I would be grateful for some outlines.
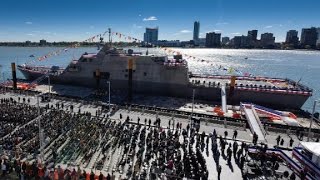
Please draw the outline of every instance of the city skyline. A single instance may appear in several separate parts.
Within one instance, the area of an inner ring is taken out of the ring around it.
[[[134,2],[126,1],[120,4],[113,0],[106,2],[101,0],[97,0],[92,2],[78,1],[70,1],[66,2],[61,0],[44,2],[39,0],[32,1],[33,3],[18,0],[8,1],[6,0],[2,2],[0,32],[0,41],[38,41],[41,39],[45,39],[50,42],[55,41],[81,41],[93,35],[103,32],[109,27],[116,31],[143,39],[143,35],[146,27],[159,27],[159,40],[167,39],[170,40],[180,40],[184,41],[193,39],[193,21],[200,21],[200,37],[205,38],[207,32],[218,32],[225,36],[231,37],[242,35],[246,35],[248,30],[255,29],[259,30],[258,38],[263,33],[270,32],[274,34],[277,42],[285,42],[287,31],[293,29],[298,31],[298,36],[301,37],[301,29],[313,26],[318,27],[320,12],[316,10],[320,3],[312,0],[306,0],[302,2],[295,0],[278,2],[274,0],[263,3],[254,1],[250,1],[213,0],[201,0],[196,3],[192,2],[160,1],[154,4],[144,0]]]

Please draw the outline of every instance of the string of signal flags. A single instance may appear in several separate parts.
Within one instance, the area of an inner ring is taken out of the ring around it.
[[[232,67],[227,67],[220,65],[213,64],[211,61],[203,59],[190,55],[186,54],[174,49],[166,47],[162,47],[151,43],[147,43],[147,45],[152,46],[158,49],[162,50],[167,54],[174,54],[172,55],[178,54],[182,55],[188,60],[209,64],[211,66],[217,69],[228,73],[229,74],[235,74],[243,76],[254,76],[250,73],[246,72],[242,72],[242,71]],[[55,51],[50,52],[45,55],[36,58],[32,61],[39,60],[37,61],[42,61],[52,56],[56,56],[62,54],[60,53],[66,52],[70,49],[79,47],[83,42],[93,43],[94,42],[105,36],[109,31],[107,29],[106,31],[100,34],[95,35],[87,39],[82,42],[78,42],[67,47],[62,48]],[[142,43],[143,41],[137,38],[118,32],[111,32],[111,35],[119,37],[119,39],[124,39],[125,41],[129,41],[133,42]]]

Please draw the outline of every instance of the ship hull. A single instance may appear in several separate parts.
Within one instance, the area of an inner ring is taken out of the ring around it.
[[[36,79],[44,75],[44,73],[35,71],[28,70],[23,68],[20,68],[18,65],[18,69],[23,75],[27,80],[31,80],[31,81]]]
[[[188,70],[183,67],[167,67],[148,60],[141,59],[136,61],[135,69],[132,76],[132,88],[129,88],[129,77],[126,68],[127,61],[122,59],[114,60],[93,62],[73,62],[68,66],[66,70],[60,69],[50,76],[51,83],[98,88],[106,88],[108,78],[111,82],[111,90],[120,90],[125,92],[131,89],[133,93],[147,94],[157,96],[166,96],[177,97],[187,99],[192,99],[194,89],[195,91],[195,99],[216,102],[221,102],[221,85],[226,84],[226,93],[227,103],[237,105],[241,102],[248,102],[275,108],[281,108],[300,109],[307,100],[313,94],[308,88],[300,84],[287,79],[260,77],[236,77],[239,85],[235,85],[234,90],[230,92],[230,77],[224,76],[191,75],[187,76]],[[36,66],[35,67],[27,66],[18,66],[18,68],[28,80],[34,80],[50,72],[52,68]],[[95,75],[97,69],[105,74],[98,80]]]
[[[164,96],[177,97],[187,99],[192,99],[193,88],[195,91],[195,99],[216,102],[221,102],[221,89],[217,87],[211,87],[195,86],[191,84],[187,85],[172,84],[135,81],[133,81],[133,91],[134,93],[158,96]],[[229,88],[227,88],[227,100],[228,104],[239,105],[240,102],[249,102],[265,106],[276,108],[287,109],[285,108],[294,109],[300,109],[309,97],[309,95],[297,94],[284,94],[265,92],[261,92],[246,90],[235,89],[231,96],[229,92]],[[96,88],[98,87],[96,78],[80,77],[82,78],[70,77],[61,75],[59,76],[50,76],[52,83],[80,86]],[[117,90],[128,91],[128,81],[122,80],[111,80],[111,87],[113,90]],[[27,78],[31,80],[36,78],[42,75],[41,73],[31,73],[27,71],[21,71],[25,76]],[[100,88],[106,88],[107,84],[107,80],[100,80],[99,85]]]

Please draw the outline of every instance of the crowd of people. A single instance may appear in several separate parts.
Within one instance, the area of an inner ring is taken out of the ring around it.
[[[0,137],[3,137],[7,135],[12,132],[15,128],[25,124],[32,120],[38,116],[37,108],[26,103],[22,103],[18,102],[12,98],[4,98],[0,100],[0,110],[1,108],[0,115],[0,127],[1,125],[0,132]],[[27,101],[24,97],[22,100],[21,98],[21,102],[25,102]],[[19,100],[20,101],[20,97]]]
[[[233,173],[235,164],[245,177],[244,168],[248,162],[248,147],[257,145],[258,137],[254,132],[252,144],[237,140],[238,131],[234,130],[232,136],[228,136],[228,131],[218,135],[214,128],[211,133],[200,132],[199,126],[191,124],[183,127],[181,123],[168,120],[169,129],[162,127],[160,118],[153,119],[140,117],[133,123],[132,118],[119,116],[119,120],[112,120],[106,117],[94,116],[87,112],[74,112],[73,106],[66,107],[63,103],[53,104],[40,108],[41,117],[36,121],[32,121],[38,117],[38,109],[28,103],[28,99],[24,98],[16,100],[10,99],[1,99],[0,110],[1,159],[2,177],[13,173],[21,179],[28,179],[32,177],[47,179],[91,179],[111,179],[118,175],[125,179],[158,179],[179,179],[183,178],[196,179],[207,179],[216,175],[219,180],[220,175],[226,166],[220,163],[225,161]],[[215,163],[215,167],[208,167],[208,158],[212,158]],[[40,120],[43,133],[43,139],[39,134],[38,120]],[[96,170],[102,171],[97,175]],[[281,144],[281,138],[278,143]]]

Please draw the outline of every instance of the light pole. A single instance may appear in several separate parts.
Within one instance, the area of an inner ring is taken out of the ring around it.
[[[3,83],[4,91],[6,92],[5,78],[5,74],[6,73],[2,72]]]
[[[192,98],[192,110],[190,120],[190,125],[192,122],[191,121],[193,116],[194,106],[195,93],[195,89],[193,89]]]
[[[313,122],[316,118],[314,116],[316,107],[318,100],[315,100],[313,105],[313,109],[311,119],[309,128],[308,132],[308,136],[307,141],[309,142],[310,137],[311,133],[311,129]]]
[[[41,164],[43,160],[42,145],[42,139],[43,135],[42,137],[41,121],[40,114],[41,116],[40,108],[39,99],[39,95],[37,95],[37,103],[38,117],[39,119],[38,120],[39,136],[39,143],[40,147],[39,149],[40,155],[40,159],[39,157]]]
[[[111,84],[110,81],[107,81],[108,87],[108,100],[109,98],[108,102],[109,110],[109,114],[111,111],[111,106],[110,108],[111,103],[110,99],[111,95],[111,90],[110,92],[111,87],[110,89]]]
[[[50,78],[50,73],[48,74],[48,78],[49,92],[49,101],[51,97],[51,91]]]

